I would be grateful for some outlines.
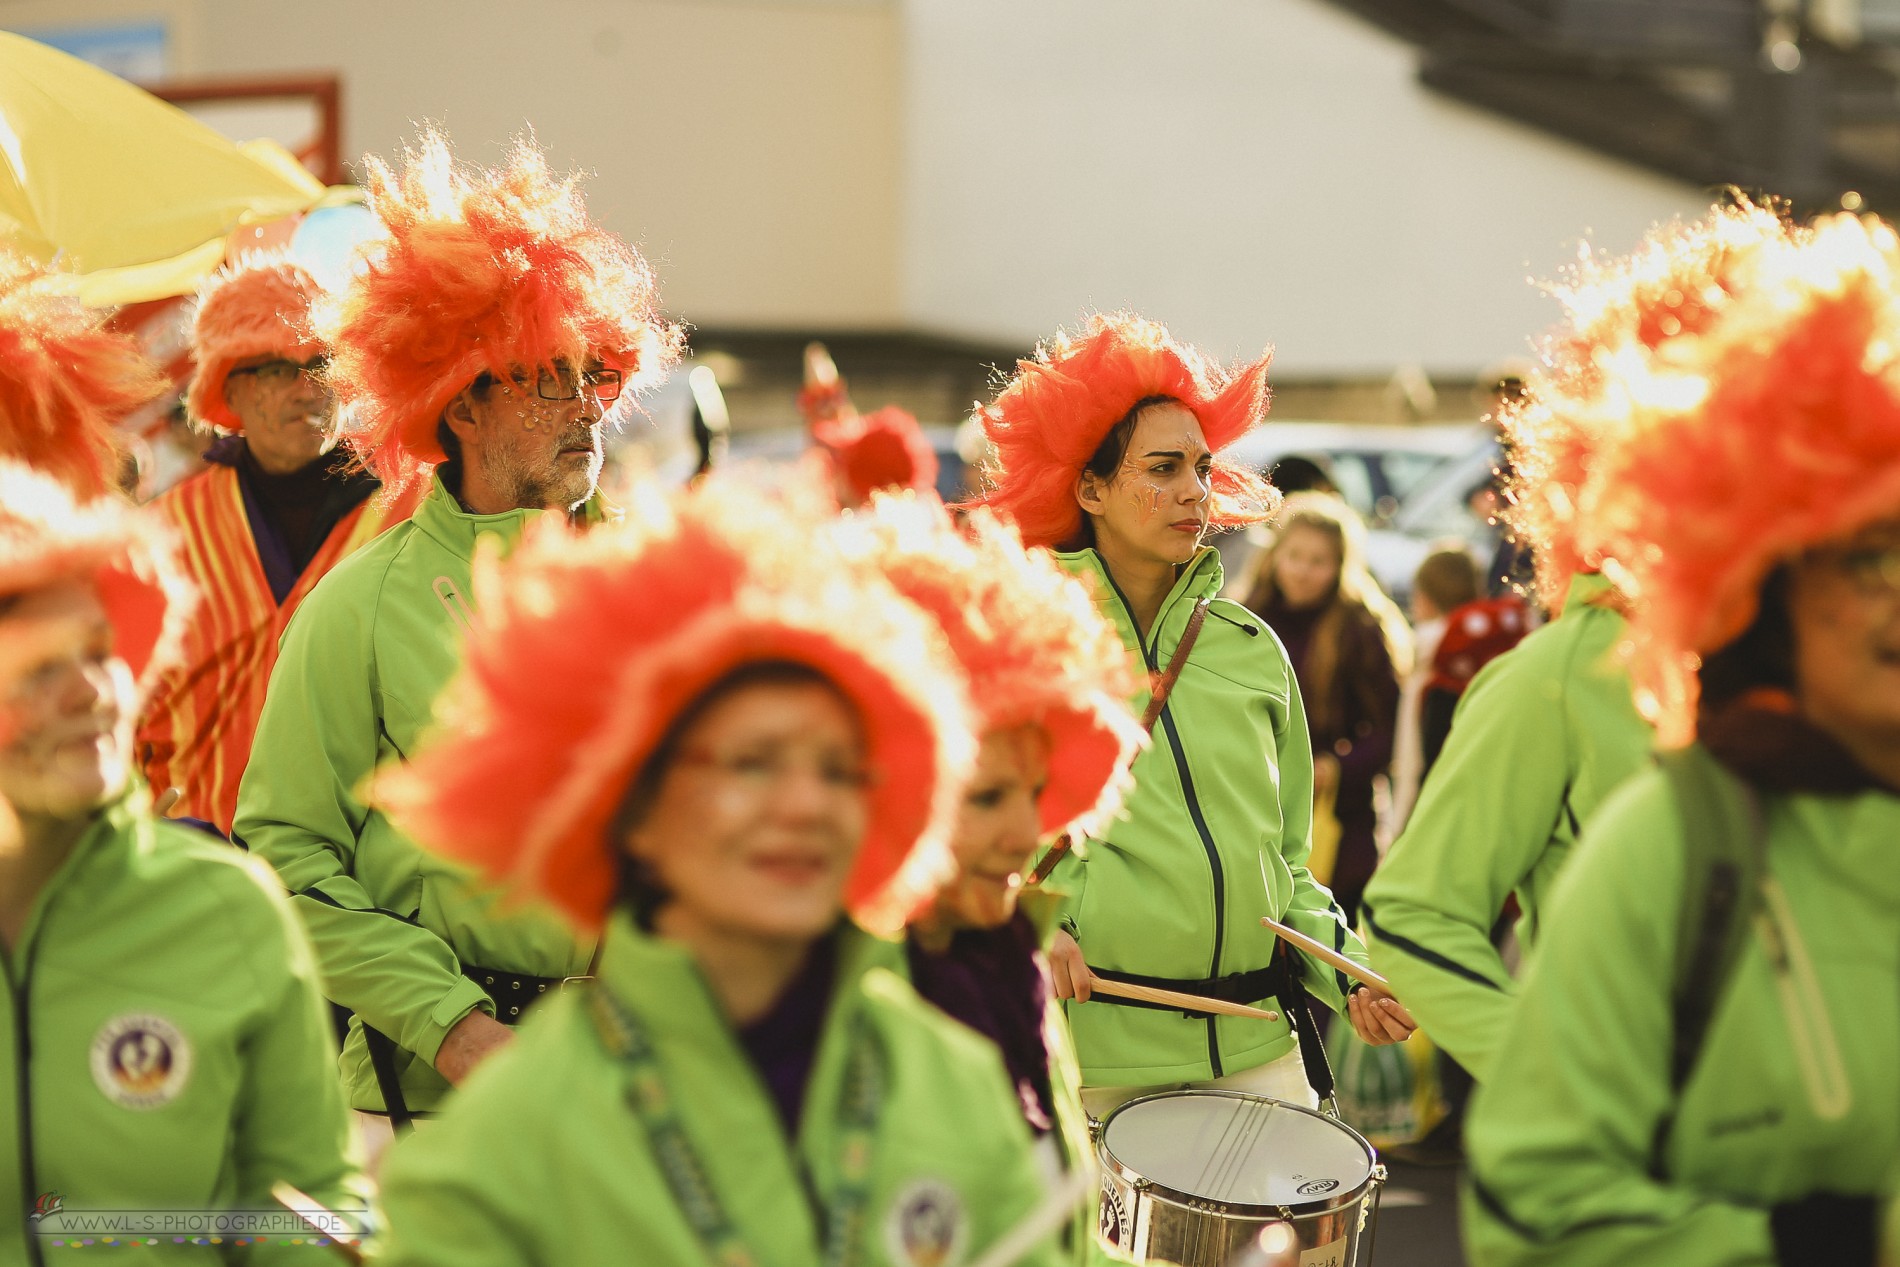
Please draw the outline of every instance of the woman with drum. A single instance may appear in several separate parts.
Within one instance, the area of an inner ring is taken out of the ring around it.
[[[958,872],[909,928],[908,961],[912,983],[923,997],[998,1044],[1044,1164],[1052,1172],[1090,1175],[1090,1195],[1071,1230],[1070,1248],[1085,1261],[1094,1248],[1093,1154],[1071,1039],[1050,988],[1043,950],[1057,915],[1052,894],[1023,891],[1022,878],[1041,840],[1073,826],[1107,822],[1118,808],[1127,765],[1142,744],[1142,733],[1126,702],[1141,682],[1132,656],[1096,609],[1086,588],[1042,552],[1025,551],[1016,533],[987,511],[972,512],[959,531],[936,498],[878,496],[868,509],[841,517],[834,533],[845,555],[874,566],[907,598],[936,620],[966,677],[979,723],[980,744],[974,773],[965,787],[950,840]]]
[[[1591,361],[1613,379],[1627,417],[1602,443],[1583,489],[1581,533],[1630,595],[1636,699],[1657,725],[1663,758],[1625,784],[1586,826],[1466,1133],[1473,1180],[1466,1208],[1470,1244],[1479,1263],[1871,1264],[1878,1204],[1900,1149],[1900,869],[1900,316],[1900,243],[1886,224],[1837,215],[1805,230],[1784,229],[1727,252],[1719,283],[1604,295],[1600,302],[1647,308],[1645,320],[1617,322]]]
[[[1136,760],[1125,815],[1056,862],[1049,888],[1064,893],[1062,927],[1050,950],[1055,987],[1069,1007],[1089,1112],[1099,1117],[1138,1094],[1193,1084],[1232,1087],[1311,1106],[1317,1101],[1287,1020],[1306,989],[1345,1014],[1369,1043],[1400,1041],[1413,1025],[1398,1003],[1304,957],[1279,958],[1261,916],[1279,918],[1361,963],[1365,953],[1326,892],[1305,870],[1312,799],[1312,757],[1295,679],[1277,639],[1251,612],[1219,597],[1222,566],[1206,532],[1266,520],[1277,498],[1257,477],[1215,456],[1259,422],[1266,408],[1265,360],[1228,374],[1141,317],[1097,316],[1082,335],[1061,335],[1025,363],[980,417],[996,451],[983,503],[1017,523],[1027,544],[1055,548],[1064,566],[1092,582],[1100,609],[1158,682],[1153,745]],[[1261,1007],[1282,1014],[1272,1021],[1133,1005],[1091,991],[1097,976]]]
[[[977,1258],[1044,1204],[1045,1186],[995,1048],[920,1001],[900,976],[904,950],[847,922],[847,903],[877,928],[892,932],[929,896],[947,861],[940,841],[972,750],[959,679],[938,657],[926,620],[878,579],[837,559],[814,527],[794,522],[758,498],[709,481],[672,501],[642,492],[625,524],[577,538],[555,525],[503,565],[487,558],[476,573],[484,624],[470,637],[466,670],[445,697],[446,733],[380,792],[405,827],[522,896],[546,898],[583,928],[606,927],[596,978],[540,1005],[515,1047],[482,1069],[437,1122],[393,1150],[383,1183],[391,1265],[645,1262],[651,1264],[903,1264]],[[1010,1261],[1053,1263],[1053,1226]]]

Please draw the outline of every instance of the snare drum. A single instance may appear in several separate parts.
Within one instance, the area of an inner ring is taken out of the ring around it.
[[[1298,1237],[1300,1267],[1366,1267],[1359,1247],[1368,1222],[1376,1217],[1376,1196],[1386,1177],[1368,1141],[1344,1124],[1316,1112],[1265,1097],[1225,1090],[1189,1090],[1142,1097],[1119,1106],[1102,1124],[1099,1148],[1103,1169],[1102,1232],[1107,1239],[1139,1259],[1161,1259],[1187,1267],[1223,1267],[1270,1222],[1288,1222]]]

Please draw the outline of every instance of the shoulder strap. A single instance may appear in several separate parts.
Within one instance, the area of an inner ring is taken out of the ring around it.
[[[1683,880],[1672,981],[1671,1104],[1676,1103],[1695,1067],[1723,989],[1747,941],[1749,921],[1765,868],[1765,838],[1760,803],[1752,788],[1721,765],[1707,749],[1698,744],[1685,749],[1657,754],[1657,762],[1672,788],[1679,813],[1683,846]],[[1651,1170],[1659,1174],[1674,1115],[1671,1109],[1660,1122],[1652,1148]]]
[[[1210,599],[1202,598],[1194,605],[1182,634],[1163,671],[1152,688],[1150,700],[1142,716],[1143,730],[1151,734],[1183,669],[1205,621],[1210,604]],[[1026,886],[1035,886],[1044,882],[1073,845],[1072,837],[1066,832],[1055,840],[1027,878]]]
[[[1211,601],[1203,597],[1194,605],[1179,641],[1162,673],[1152,689],[1150,701],[1144,711],[1142,721],[1144,730],[1152,732],[1183,669],[1205,621]]]

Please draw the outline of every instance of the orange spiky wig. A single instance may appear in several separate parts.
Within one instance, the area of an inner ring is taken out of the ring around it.
[[[436,426],[448,401],[485,372],[500,377],[564,360],[577,366],[592,358],[621,373],[627,395],[651,386],[678,359],[684,336],[658,313],[653,271],[634,248],[590,220],[575,177],[554,178],[541,151],[530,141],[519,141],[502,169],[458,166],[445,137],[431,129],[416,150],[406,151],[400,175],[372,156],[366,160],[369,203],[388,235],[373,247],[364,270],[319,321],[332,348],[334,378],[340,394],[367,421],[351,441],[385,479],[444,461]]]
[[[1721,285],[1702,290],[1700,311],[1653,354],[1633,323],[1598,349],[1596,361],[1617,381],[1629,415],[1598,452],[1583,506],[1589,537],[1602,542],[1606,571],[1632,598],[1632,670],[1639,706],[1657,723],[1662,743],[1681,746],[1695,736],[1699,657],[1724,647],[1745,631],[1758,613],[1761,585],[1775,567],[1806,549],[1843,538],[1900,512],[1900,241],[1885,223],[1838,214],[1806,228],[1764,233],[1729,258]]]
[[[978,415],[996,454],[986,473],[989,490],[974,501],[1013,520],[1030,546],[1070,547],[1078,542],[1083,530],[1082,512],[1074,496],[1075,483],[1101,443],[1137,403],[1155,396],[1179,401],[1198,418],[1208,447],[1215,453],[1211,526],[1225,530],[1270,519],[1278,497],[1267,483],[1242,466],[1222,460],[1217,454],[1261,422],[1268,407],[1267,369],[1270,356],[1231,371],[1210,362],[1195,349],[1176,342],[1162,325],[1128,313],[1094,315],[1080,336],[1062,332],[1018,365],[1016,374]]]
[[[118,488],[119,452],[112,430],[124,415],[157,396],[165,384],[131,336],[106,330],[101,313],[90,311],[55,289],[50,275],[31,259],[0,246],[0,457],[15,459],[54,476],[84,499]]]
[[[1099,612],[1086,585],[1062,570],[1045,552],[1025,550],[1016,531],[985,509],[972,512],[960,533],[935,499],[878,495],[867,509],[844,516],[833,529],[845,556],[877,567],[896,589],[937,621],[968,681],[971,702],[983,734],[1029,725],[1041,728],[1050,742],[1049,778],[1039,803],[1043,831],[1051,833],[1073,826],[1085,832],[1106,825],[1120,805],[1125,770],[1146,739],[1127,703],[1142,687],[1144,677],[1114,628]]]
[[[280,357],[302,363],[323,355],[327,349],[314,328],[313,311],[323,290],[308,272],[282,252],[256,252],[243,257],[212,275],[200,290],[191,328],[192,349],[196,367],[186,398],[188,415],[196,422],[224,433],[241,432],[243,423],[225,400],[224,389],[229,375],[242,361],[263,357]]]
[[[15,596],[69,578],[90,578],[113,626],[115,652],[126,661],[144,691],[176,660],[195,595],[175,560],[171,542],[159,521],[111,495],[83,501],[50,475],[12,461],[0,460],[0,598]]]
[[[860,504],[879,490],[934,490],[939,468],[937,454],[911,414],[893,405],[866,415],[846,415],[814,422],[810,428],[814,441],[821,446]]]
[[[535,530],[506,564],[484,555],[475,574],[482,622],[468,640],[459,683],[444,692],[443,732],[410,764],[381,777],[375,797],[412,836],[515,890],[548,900],[583,928],[599,928],[616,897],[618,843],[609,839],[611,823],[626,794],[674,722],[702,694],[739,668],[762,661],[789,661],[818,670],[856,707],[873,773],[865,838],[846,892],[847,905],[868,928],[887,933],[902,927],[954,869],[945,838],[974,749],[961,680],[935,643],[929,622],[880,579],[839,559],[814,526],[753,491],[734,489],[715,479],[669,497],[657,490],[635,490],[626,520],[579,535],[556,523]],[[590,689],[549,693],[546,683],[565,674]]]
[[[1672,226],[1655,234],[1627,258],[1586,255],[1565,281],[1550,288],[1565,310],[1565,323],[1544,340],[1522,397],[1499,412],[1511,470],[1505,491],[1508,523],[1533,550],[1539,599],[1550,612],[1560,611],[1572,574],[1601,568],[1600,544],[1580,540],[1579,506],[1598,450],[1629,420],[1630,405],[1622,378],[1611,368],[1611,357],[1667,358],[1673,339],[1698,336],[1725,298],[1737,263],[1764,244],[1785,238],[1784,222],[1770,209],[1747,204],[1720,210],[1694,226]]]

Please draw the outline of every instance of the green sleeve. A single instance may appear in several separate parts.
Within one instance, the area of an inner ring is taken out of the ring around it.
[[[271,679],[248,766],[242,779],[233,835],[271,865],[282,879],[313,941],[326,995],[431,1065],[449,1028],[473,1010],[491,1007],[481,989],[460,974],[459,960],[444,940],[409,919],[409,912],[382,910],[355,876],[357,844],[373,817],[357,793],[375,767],[382,728],[375,686],[376,664],[371,636],[375,597],[349,588],[319,587],[293,616]]]
[[[1411,820],[1367,886],[1363,909],[1375,966],[1432,1039],[1482,1082],[1489,1076],[1516,986],[1489,935],[1509,896],[1528,877],[1554,836],[1572,773],[1562,679],[1535,646],[1501,656],[1479,674],[1460,703],[1445,748],[1426,781]]]
[[[452,1111],[393,1145],[381,1180],[381,1203],[388,1229],[383,1236],[376,1267],[523,1267],[543,1260],[531,1224],[561,1218],[559,1192],[551,1190],[547,1172],[522,1174],[512,1159],[525,1155],[523,1149],[493,1148],[492,1134],[468,1127],[468,1115]]]
[[[282,1180],[360,1228],[370,1191],[336,1070],[328,1009],[318,989],[317,970],[307,940],[277,888],[276,878],[260,874],[254,878],[265,891],[261,902],[243,902],[244,911],[234,913],[233,927],[247,927],[259,1021],[243,1039],[241,1088],[232,1147],[239,1209],[274,1210],[273,1185]],[[327,1262],[326,1252],[275,1240],[251,1247],[247,1262],[259,1264]]]
[[[995,1069],[983,1096],[971,1095],[956,1108],[965,1140],[987,1142],[989,1156],[972,1170],[987,1180],[985,1191],[969,1194],[974,1227],[965,1261],[974,1261],[1028,1219],[1039,1213],[1053,1194],[1046,1175],[1036,1159],[1033,1142],[998,1051],[986,1043],[980,1062]],[[1073,1252],[1067,1249],[1064,1233],[1071,1224],[1064,1220],[1013,1261],[1026,1267],[1075,1267]]]
[[[1292,896],[1279,921],[1329,946],[1362,965],[1369,962],[1364,946],[1355,932],[1348,928],[1331,892],[1315,879],[1306,865],[1310,856],[1313,800],[1313,761],[1310,733],[1297,680],[1289,663],[1286,670],[1289,698],[1285,721],[1276,727],[1277,750],[1275,754],[1283,828],[1280,847],[1293,879]],[[1339,971],[1301,953],[1304,981],[1309,994],[1336,1012],[1343,1013],[1352,981]]]
[[[1471,1181],[1465,1198],[1466,1232],[1476,1261],[1503,1267],[1665,1262],[1675,1267],[1774,1263],[1767,1213],[1659,1181],[1649,1173],[1649,1156],[1659,1123],[1673,1104],[1668,1074],[1673,1036],[1669,965],[1675,962],[1682,870],[1677,808],[1660,773],[1651,771],[1627,783],[1594,818],[1564,877],[1488,1080],[1480,1085],[1465,1131]]]

